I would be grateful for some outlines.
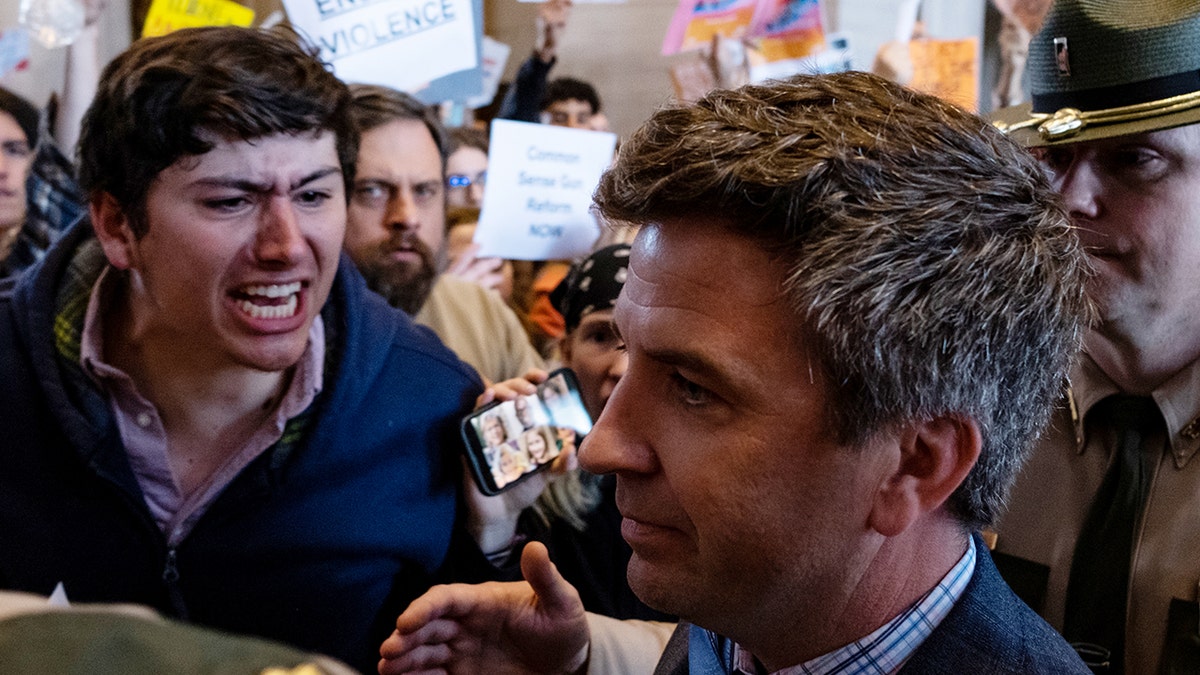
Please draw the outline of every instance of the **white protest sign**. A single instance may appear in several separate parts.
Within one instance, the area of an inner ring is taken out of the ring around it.
[[[495,40],[485,35],[482,39],[482,92],[479,96],[466,100],[465,105],[469,108],[477,108],[486,106],[492,102],[495,96],[511,50],[510,46]]]
[[[335,74],[344,81],[385,85],[404,90],[416,88],[444,75],[476,67],[477,61],[474,45],[474,16],[470,0],[282,0],[290,21],[320,48],[322,57],[333,65]]]
[[[481,215],[474,240],[482,246],[479,255],[525,260],[570,259],[587,253],[599,235],[599,229],[590,211],[592,195],[602,173],[611,164],[616,141],[615,134],[496,119],[492,124],[487,181]]]
[[[30,46],[27,32],[21,28],[13,28],[0,31],[0,77],[12,71],[19,70],[28,65]]]

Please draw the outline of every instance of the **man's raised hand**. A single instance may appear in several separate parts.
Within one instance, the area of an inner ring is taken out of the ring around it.
[[[477,673],[507,673],[564,674],[580,672],[587,662],[589,637],[583,605],[576,590],[560,576],[543,545],[535,542],[526,546],[520,563],[525,582],[439,585],[413,601],[397,620],[397,630],[381,645],[380,675],[419,674],[473,675]]]

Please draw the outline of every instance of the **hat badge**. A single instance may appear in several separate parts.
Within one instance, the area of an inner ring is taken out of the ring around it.
[[[1053,40],[1057,69],[1060,76],[1068,77],[1071,75],[1068,48],[1068,39],[1064,36],[1062,37],[1055,37]]]

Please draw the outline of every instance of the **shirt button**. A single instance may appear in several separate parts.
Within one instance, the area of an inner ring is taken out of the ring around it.
[[[140,427],[145,428],[149,427],[152,422],[152,418],[150,414],[146,412],[140,412],[136,417],[136,422]]]

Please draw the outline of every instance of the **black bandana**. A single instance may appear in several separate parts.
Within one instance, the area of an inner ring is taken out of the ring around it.
[[[615,244],[596,251],[572,266],[568,274],[550,295],[551,302],[563,315],[568,334],[577,328],[584,316],[595,311],[612,308],[626,280],[630,249],[629,244]]]

